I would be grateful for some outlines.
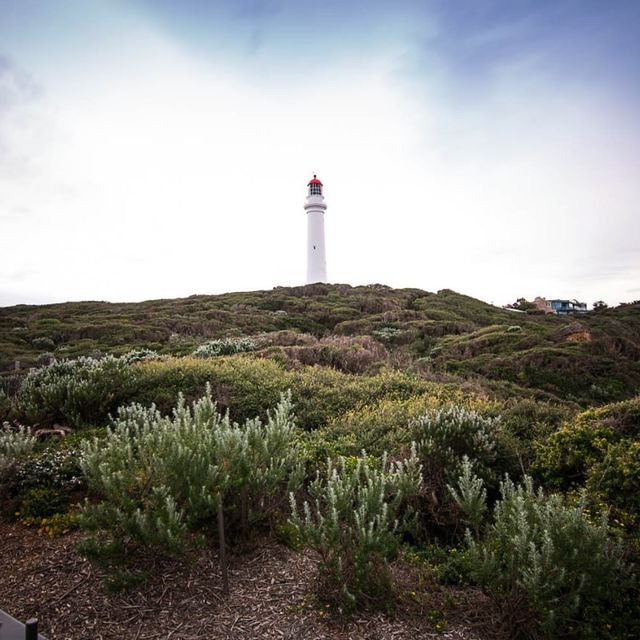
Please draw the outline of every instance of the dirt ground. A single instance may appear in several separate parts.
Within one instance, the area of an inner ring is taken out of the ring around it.
[[[310,553],[297,552],[272,541],[266,541],[247,553],[230,557],[230,596],[223,597],[216,553],[205,549],[196,558],[179,560],[151,559],[147,581],[123,593],[112,594],[104,589],[101,572],[73,550],[78,532],[59,539],[48,539],[18,524],[0,523],[0,609],[21,620],[36,616],[40,621],[40,631],[50,640],[161,640],[229,639],[362,640],[401,640],[435,638],[454,640],[496,640],[487,613],[490,607],[482,593],[467,590],[458,593],[435,586],[417,594],[411,567],[397,563],[393,568],[398,594],[394,615],[389,616],[373,611],[350,615],[341,615],[320,604],[314,596],[316,562]],[[439,634],[434,627],[434,612],[446,612],[447,623]]]

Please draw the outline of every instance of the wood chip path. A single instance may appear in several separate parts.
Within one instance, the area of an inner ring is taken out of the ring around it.
[[[51,640],[187,640],[207,639],[342,640],[400,640],[438,638],[445,640],[489,640],[488,634],[478,635],[479,624],[472,610],[484,607],[476,602],[447,614],[450,623],[444,632],[438,634],[428,616],[429,607],[439,606],[439,602],[408,606],[400,603],[391,617],[375,612],[346,616],[332,614],[318,604],[313,595],[316,565],[312,554],[296,552],[274,542],[265,542],[249,553],[230,558],[230,597],[223,597],[217,558],[212,550],[204,550],[193,560],[154,560],[149,568],[151,576],[146,582],[120,594],[110,594],[103,588],[99,571],[74,551],[78,533],[51,540],[17,524],[0,523],[0,608],[19,619],[39,617],[41,632]]]

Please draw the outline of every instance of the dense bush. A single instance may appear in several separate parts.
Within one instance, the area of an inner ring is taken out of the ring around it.
[[[428,466],[427,471],[431,477],[444,474],[449,480],[457,478],[462,473],[463,461],[466,455],[479,476],[485,480],[495,479],[495,470],[492,465],[496,458],[496,450],[500,425],[500,418],[485,416],[474,410],[455,404],[448,404],[441,408],[428,411],[411,422],[410,427],[413,437],[418,443],[418,449],[424,465]]]
[[[348,455],[355,455],[364,448],[371,454],[381,455],[383,451],[394,451],[409,446],[414,439],[414,432],[410,427],[411,422],[427,411],[436,410],[449,402],[478,407],[478,409],[492,409],[495,404],[469,396],[465,396],[450,385],[443,385],[430,383],[429,392],[407,398],[385,398],[377,402],[371,402],[330,417],[326,426],[321,429],[322,436],[329,440],[342,442],[344,447],[343,454]]]
[[[328,336],[310,344],[289,347],[284,352],[288,362],[294,361],[307,365],[314,365],[329,366],[348,373],[363,373],[372,367],[375,363],[381,364],[386,358],[387,352],[383,345],[367,336],[352,337],[348,336]]]
[[[128,364],[136,362],[151,360],[158,360],[163,357],[156,351],[146,348],[137,349],[131,350],[121,356],[121,359]]]
[[[326,424],[329,419],[363,404],[375,402],[384,398],[407,399],[417,394],[428,392],[440,386],[404,373],[386,370],[374,375],[352,375],[321,367],[304,367],[294,372],[272,360],[240,354],[211,359],[185,358],[170,358],[164,361],[144,362],[134,365],[137,377],[135,400],[143,404],[155,404],[161,412],[169,411],[175,404],[179,393],[183,393],[187,399],[192,400],[202,395],[207,383],[211,384],[212,394],[220,408],[229,410],[241,422],[256,415],[264,416],[268,408],[276,404],[281,393],[291,389],[299,425],[308,431]]]
[[[480,537],[468,534],[468,565],[471,577],[503,600],[511,620],[517,620],[516,627],[510,629],[511,637],[539,637],[540,632],[547,638],[568,637],[584,639],[634,637],[626,634],[634,624],[633,613],[625,616],[624,609],[632,600],[630,568],[624,564],[622,546],[609,540],[606,519],[598,525],[591,524],[583,513],[584,503],[569,507],[560,495],[545,496],[541,491],[534,491],[531,478],[525,477],[522,485],[515,485],[508,478],[501,483],[501,497],[495,504],[491,522]],[[480,479],[469,477],[469,469],[459,484],[456,495],[460,506],[467,510],[468,519],[476,524],[484,501]],[[522,604],[523,594],[527,600]]]
[[[210,385],[213,399],[222,410],[230,410],[235,419],[241,422],[256,416],[265,416],[268,409],[276,404],[281,394],[291,387],[294,375],[273,361],[240,355],[208,359],[190,357],[172,358],[162,361],[150,361],[138,363],[133,367],[139,380],[133,400],[143,405],[155,404],[160,413],[169,413],[182,393],[187,401],[192,401],[204,395],[206,386]]]
[[[69,503],[69,497],[67,492],[63,490],[50,487],[33,487],[22,494],[19,503],[19,510],[18,514],[21,519],[39,519],[48,517],[58,513],[63,513],[67,510]]]
[[[87,357],[53,363],[29,374],[21,385],[17,397],[17,409],[28,420],[34,422],[45,422],[64,421],[76,426],[104,422],[111,411],[115,410],[122,402],[128,400],[134,389],[135,377],[134,373],[125,361],[111,356],[99,360]]]
[[[410,459],[389,464],[385,455],[380,462],[369,460],[364,453],[361,458],[338,458],[337,466],[329,459],[324,475],[319,472],[308,488],[312,503],[304,502],[301,513],[295,498],[291,493],[292,523],[303,541],[319,553],[321,561],[320,594],[323,598],[337,601],[347,608],[372,604],[380,605],[388,601],[391,585],[387,562],[396,555],[399,542],[398,517],[401,504],[407,496],[417,493],[421,484],[421,470],[414,450]]]
[[[57,488],[68,490],[80,487],[84,484],[84,478],[81,468],[81,452],[76,446],[65,449],[57,449],[49,447],[39,454],[32,455],[16,464],[12,485],[12,491],[19,493],[31,488],[42,487]]]
[[[0,388],[0,423],[7,419],[10,415],[12,408],[12,403],[10,399],[7,395],[4,389]]]
[[[536,446],[537,457],[531,468],[547,486],[564,490],[585,486],[595,498],[602,499],[622,510],[630,512],[636,519],[640,512],[640,414],[640,397],[582,412]]]
[[[259,419],[248,420],[242,427],[219,413],[208,388],[206,395],[189,407],[181,397],[172,417],[163,417],[154,407],[146,408],[136,404],[120,409],[105,438],[84,443],[82,466],[91,490],[101,498],[101,502],[84,506],[82,525],[99,534],[94,539],[94,550],[108,549],[115,544],[137,544],[175,551],[185,548],[187,531],[202,529],[215,512],[220,502],[240,516],[238,520],[245,523],[253,518],[270,515],[273,497],[280,491],[286,499],[286,486],[300,479],[297,450],[293,443],[295,432],[290,397],[283,397],[264,425]]]
[[[56,345],[52,339],[48,337],[38,337],[33,339],[32,344],[36,349],[48,351],[53,351]]]
[[[194,350],[193,355],[200,358],[208,358],[223,355],[228,355],[252,351],[256,350],[256,344],[252,339],[245,337],[240,338],[228,338],[208,341]]]
[[[24,457],[31,453],[36,442],[36,438],[31,435],[31,431],[23,426],[18,429],[13,429],[8,423],[4,423],[0,429],[0,480],[10,468],[14,466]]]

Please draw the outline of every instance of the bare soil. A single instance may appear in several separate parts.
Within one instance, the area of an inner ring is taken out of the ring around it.
[[[388,616],[376,611],[347,615],[332,611],[315,598],[316,561],[311,553],[294,551],[273,541],[263,541],[248,552],[230,557],[230,596],[223,597],[217,557],[213,550],[205,549],[191,559],[148,559],[149,579],[123,593],[111,594],[103,587],[101,572],[74,551],[74,543],[81,534],[77,532],[58,539],[49,539],[16,523],[0,523],[0,607],[18,619],[39,618],[41,632],[51,640],[189,640],[202,639],[389,640],[439,638],[453,640],[496,640],[501,637],[490,617],[491,604],[482,593],[471,590],[456,591],[425,583],[424,578],[412,574],[417,570],[399,561],[393,568],[397,592],[394,614]],[[448,621],[440,634],[434,629],[434,618],[443,614]]]

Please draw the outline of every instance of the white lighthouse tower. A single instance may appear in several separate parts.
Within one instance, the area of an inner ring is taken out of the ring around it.
[[[313,179],[308,184],[308,194],[304,206],[308,218],[307,251],[307,284],[322,282],[327,282],[324,225],[324,213],[327,207],[322,193],[323,185],[314,173]]]

